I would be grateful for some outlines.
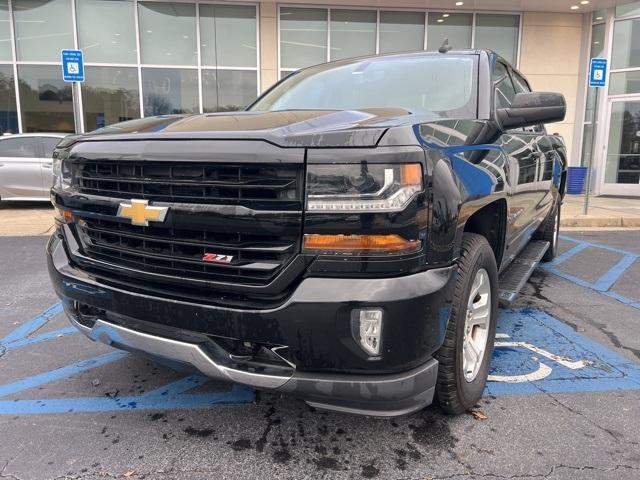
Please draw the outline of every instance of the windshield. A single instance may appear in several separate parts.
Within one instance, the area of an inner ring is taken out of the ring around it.
[[[475,118],[477,101],[475,85],[477,57],[472,55],[432,55],[417,54],[374,58],[316,66],[296,72],[258,100],[249,109],[255,111],[269,111],[310,109],[347,110],[374,108],[403,108],[412,113],[431,113],[450,118]]]

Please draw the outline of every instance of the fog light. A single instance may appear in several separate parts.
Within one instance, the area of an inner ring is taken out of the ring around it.
[[[370,356],[376,356],[380,355],[381,349],[381,333],[382,329],[383,313],[382,309],[360,309],[352,311],[352,334],[354,338],[359,344],[362,349]]]

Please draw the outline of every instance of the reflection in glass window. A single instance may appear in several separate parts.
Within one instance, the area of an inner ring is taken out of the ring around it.
[[[18,65],[19,90],[23,130],[25,132],[75,132],[72,99],[71,84],[66,83],[62,80],[59,66],[39,65]]]
[[[631,16],[636,16],[640,15],[640,1],[636,1],[632,2],[628,2],[624,5],[620,5],[616,6],[616,17]]]
[[[257,48],[256,33],[257,29],[256,10],[255,6],[214,5],[200,4],[200,29],[201,57],[202,65],[212,66],[241,67],[257,67]]]
[[[424,13],[420,12],[402,12],[380,11],[380,34],[379,45],[380,53],[386,53],[417,50],[422,50],[424,46],[424,32],[425,22]]]
[[[17,111],[16,107],[15,86],[12,65],[0,65],[0,135],[7,133],[18,133],[18,128]]]
[[[327,40],[328,30],[326,9],[297,8],[281,7],[280,12],[280,51],[282,68],[300,68],[326,62],[327,58]]]
[[[640,71],[630,71],[628,72],[615,72],[611,73],[610,78],[609,95],[633,94],[640,93]]]
[[[15,26],[17,57],[19,61],[60,61],[60,50],[65,49],[74,49],[74,40],[72,30],[71,0],[13,0],[13,10]]]
[[[634,19],[614,22],[614,32],[612,54],[612,69],[616,69],[636,67],[640,67],[640,34],[640,18]]]
[[[10,20],[8,5],[8,0],[0,0],[0,61],[12,61],[11,43]]]
[[[516,94],[516,92],[509,75],[507,69],[503,63],[497,62],[493,76],[493,80],[495,87],[495,98],[496,108],[506,108],[511,105]]]
[[[142,74],[143,103],[145,116],[185,113],[199,113],[199,103],[197,69],[144,68]]]
[[[139,18],[141,61],[145,64],[168,65],[197,65],[197,51],[195,5],[193,4],[150,2],[140,2],[139,7]]]
[[[376,31],[377,15],[376,11],[358,10],[347,10],[331,9],[331,50],[330,54],[331,60],[336,60],[353,57],[375,54],[376,48]]]
[[[103,67],[86,67],[86,79],[82,86],[82,96],[84,113],[85,131],[91,131],[112,124],[140,117],[137,68]]]
[[[203,106],[204,112],[229,111],[233,111],[242,110],[256,99],[257,85],[257,75],[255,71],[213,70],[202,70]]]
[[[429,12],[428,17],[427,40],[428,51],[437,51],[442,44],[445,38],[448,38],[449,42],[453,49],[465,49],[471,47],[472,26],[473,14],[451,14],[443,12]]]
[[[519,21],[519,16],[511,15],[477,14],[476,18],[475,39],[475,47],[490,49],[494,51],[511,63],[515,64],[517,53]]]
[[[137,63],[134,14],[134,4],[132,0],[81,0],[76,2],[79,47],[83,50],[85,62],[108,63]]]

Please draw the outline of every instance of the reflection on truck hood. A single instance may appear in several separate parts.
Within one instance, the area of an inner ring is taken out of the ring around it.
[[[248,139],[265,140],[283,147],[371,147],[376,146],[388,127],[414,123],[418,118],[406,110],[399,108],[371,108],[373,109],[338,111],[326,110],[314,110],[259,112],[248,111],[190,115],[173,115],[152,117],[124,122],[100,129],[82,136],[75,140],[164,139]],[[438,117],[420,115],[420,121],[434,120]]]

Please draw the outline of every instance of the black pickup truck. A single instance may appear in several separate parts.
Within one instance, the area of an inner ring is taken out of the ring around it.
[[[430,404],[435,395],[445,412],[459,413],[473,406],[482,394],[490,367],[499,302],[511,302],[539,260],[554,258],[565,177],[566,153],[562,138],[547,134],[543,124],[564,119],[565,101],[561,94],[532,92],[524,77],[492,51],[476,50],[406,53],[346,60],[307,68],[287,76],[243,111],[189,116],[173,115],[134,120],[63,140],[54,153],[55,182],[51,193],[57,214],[57,228],[47,247],[50,277],[72,323],[91,339],[254,388],[296,394],[315,407],[378,416],[404,415]]]

